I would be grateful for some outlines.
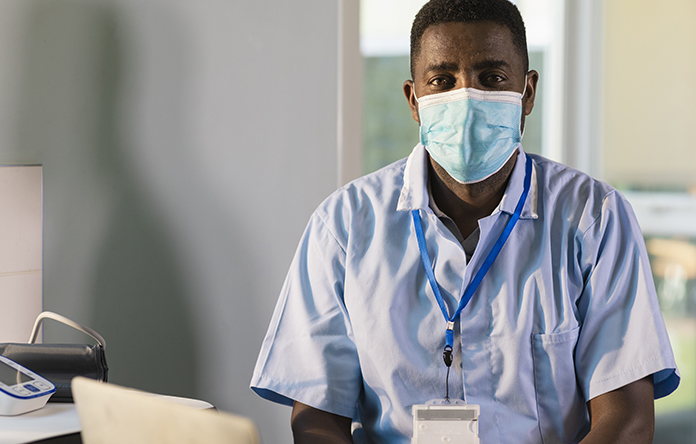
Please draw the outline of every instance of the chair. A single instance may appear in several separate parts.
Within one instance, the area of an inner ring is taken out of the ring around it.
[[[200,410],[211,405],[198,400],[198,407],[181,404],[191,400],[160,396],[79,377],[72,380],[72,387],[74,400],[82,428],[82,439],[84,444],[149,444],[153,443],[174,444],[182,443],[193,444],[198,443],[215,444],[219,443],[246,444],[261,444],[256,426],[251,420],[244,417],[216,411],[212,409]]]

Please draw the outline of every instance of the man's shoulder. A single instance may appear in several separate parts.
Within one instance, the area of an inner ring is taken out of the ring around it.
[[[585,173],[573,168],[538,155],[530,154],[536,166],[536,170],[539,208],[548,218],[553,215],[552,219],[569,221],[576,220],[579,229],[583,230],[600,218],[602,213],[613,208],[623,208],[629,205],[624,197],[612,186]]]
[[[527,154],[534,162],[537,167],[536,172],[540,188],[547,193],[547,198],[563,198],[575,196],[573,200],[584,199],[591,197],[602,199],[611,194],[616,193],[615,188],[608,184],[591,176],[586,173],[566,165],[535,154]],[[565,196],[570,192],[571,196]]]
[[[394,225],[395,219],[403,216],[402,212],[397,210],[397,205],[403,183],[403,178],[406,160],[405,158],[384,167],[379,170],[356,179],[343,186],[331,194],[318,206],[311,218],[321,220],[321,226],[328,230],[331,234],[341,245],[345,246],[351,236],[370,236],[371,230],[378,225]]]
[[[380,169],[356,179],[339,188],[326,198],[316,211],[328,211],[338,206],[351,208],[356,210],[365,205],[379,208],[395,206],[403,186],[404,174],[407,158],[403,158]]]

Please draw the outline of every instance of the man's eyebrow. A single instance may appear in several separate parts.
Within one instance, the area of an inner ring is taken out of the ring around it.
[[[474,70],[479,71],[486,69],[499,68],[510,68],[510,64],[504,60],[500,59],[487,59],[489,60],[484,60],[477,62],[473,65]]]
[[[485,69],[504,68],[510,68],[510,64],[506,61],[501,59],[488,59],[479,61],[473,64],[472,68],[476,71],[480,71]],[[459,64],[454,62],[438,62],[436,63],[432,63],[426,67],[425,72],[450,71],[456,71],[460,69]]]
[[[459,68],[459,64],[452,62],[440,62],[438,63],[432,63],[426,67],[426,72],[439,71],[457,71]]]

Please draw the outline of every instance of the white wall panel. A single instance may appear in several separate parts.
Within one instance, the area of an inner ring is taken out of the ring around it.
[[[29,338],[34,321],[42,308],[42,166],[0,166],[0,342],[26,342]]]

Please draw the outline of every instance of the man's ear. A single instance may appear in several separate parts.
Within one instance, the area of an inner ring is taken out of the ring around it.
[[[526,75],[526,90],[524,99],[524,116],[528,115],[532,112],[534,105],[536,94],[536,89],[539,77],[538,72],[534,70],[530,70]]]
[[[418,112],[418,103],[416,99],[415,91],[415,87],[412,80],[406,80],[403,85],[403,90],[411,110],[413,119],[420,124]]]

